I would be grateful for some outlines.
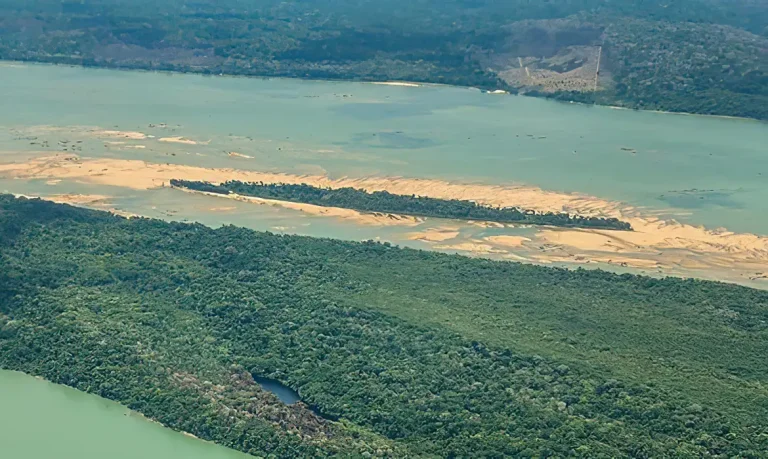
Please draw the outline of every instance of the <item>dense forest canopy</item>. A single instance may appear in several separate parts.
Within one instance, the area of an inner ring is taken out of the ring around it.
[[[273,0],[174,1],[120,0],[0,0],[0,58],[114,67],[225,74],[366,80],[409,80],[503,89],[559,99],[643,108],[750,117],[768,119],[768,3],[764,0],[683,0],[661,1],[571,0],[534,1],[530,0],[389,0],[308,0],[288,2]]]
[[[768,292],[712,282],[564,270],[405,249],[372,242],[361,243],[262,233],[230,226],[214,229],[199,225],[134,218],[0,195],[0,368],[19,370],[121,402],[169,426],[256,455],[275,457],[323,456],[410,457],[579,457],[591,458],[720,457],[762,458],[768,454]],[[285,406],[255,383],[254,377],[271,377],[299,391],[304,402]]]
[[[229,181],[219,184],[207,182],[172,179],[171,186],[190,190],[227,195],[234,193],[240,195],[276,200],[304,203],[321,206],[344,208],[365,212],[397,214],[411,216],[472,220],[505,223],[512,223],[566,227],[613,229],[617,230],[632,230],[631,225],[615,218],[589,217],[549,212],[543,213],[512,207],[495,207],[483,206],[471,201],[454,199],[450,200],[411,195],[400,195],[382,191],[370,193],[364,190],[348,187],[336,189],[315,187],[307,184],[255,183],[251,182]]]

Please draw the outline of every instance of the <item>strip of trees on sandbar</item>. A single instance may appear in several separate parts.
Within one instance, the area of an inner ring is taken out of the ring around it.
[[[174,180],[170,181],[173,187],[225,195],[234,194],[259,198],[357,210],[361,212],[388,213],[420,217],[443,218],[517,224],[542,225],[565,227],[632,231],[632,227],[629,223],[613,218],[572,215],[567,213],[537,212],[516,207],[494,207],[481,205],[473,201],[452,199],[442,199],[422,196],[394,194],[386,191],[368,192],[364,190],[347,187],[334,189],[318,187],[306,184],[295,184],[229,181],[219,184],[201,181]]]

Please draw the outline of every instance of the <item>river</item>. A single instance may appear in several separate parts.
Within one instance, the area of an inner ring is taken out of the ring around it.
[[[251,456],[178,433],[147,420],[140,415],[119,404],[63,386],[57,385],[16,372],[0,370],[0,438],[2,445],[2,457],[17,459],[39,459],[51,457],[86,459],[167,459],[174,458],[197,459],[245,459]]]
[[[378,239],[412,247],[560,266],[590,266],[655,275],[690,276],[731,281],[765,288],[768,279],[768,153],[768,125],[756,121],[623,110],[555,102],[519,96],[491,95],[473,89],[426,85],[411,87],[358,83],[245,78],[120,71],[44,65],[0,63],[0,191],[36,196],[55,197],[60,201],[173,220],[195,220],[214,226],[231,223],[261,230],[357,240]],[[301,209],[259,205],[184,193],[161,186],[169,178],[213,179],[254,172],[289,174],[289,179],[345,179],[361,186],[494,202],[536,209],[625,217],[637,228],[633,235],[477,224],[429,219],[416,222],[386,222]],[[62,155],[78,155],[77,166]]]

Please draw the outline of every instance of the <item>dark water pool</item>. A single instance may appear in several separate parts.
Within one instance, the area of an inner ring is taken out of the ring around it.
[[[284,403],[289,405],[297,402],[301,400],[299,394],[295,391],[276,380],[254,376],[254,380],[264,389],[273,393]]]

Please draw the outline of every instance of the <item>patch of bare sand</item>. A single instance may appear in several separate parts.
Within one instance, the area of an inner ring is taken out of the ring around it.
[[[513,248],[522,247],[524,243],[532,241],[527,237],[520,236],[506,235],[499,235],[497,236],[491,236],[484,238],[484,240],[496,245]]]
[[[389,81],[387,82],[372,82],[372,84],[379,85],[395,86],[408,87],[419,87],[422,85],[415,83],[407,82]]]
[[[104,146],[111,149],[122,150],[133,150],[140,149],[142,150],[148,148],[144,145],[136,144],[127,144],[127,142],[121,141],[105,141]]]
[[[608,232],[597,232],[593,230],[567,229],[562,231],[557,228],[548,228],[548,229],[538,232],[536,236],[538,241],[559,246],[565,246],[587,251],[618,253],[637,252],[644,252],[647,250],[642,247],[628,242],[620,238],[620,236],[611,234]]]
[[[583,250],[622,253],[646,253],[674,249],[684,249],[703,254],[738,256],[746,260],[762,260],[768,262],[768,237],[764,237],[745,233],[740,234],[721,230],[713,230],[672,221],[664,221],[654,218],[633,217],[627,220],[632,224],[634,231],[587,230],[561,229],[547,229],[540,232],[538,236],[545,242],[576,248]]]
[[[506,251],[498,249],[491,245],[474,240],[464,242],[460,242],[455,244],[435,245],[435,249],[444,250],[466,252],[477,255],[504,254]]]
[[[544,264],[560,263],[561,264],[589,264],[598,263],[630,268],[650,270],[668,268],[656,260],[649,259],[615,256],[585,255],[587,254],[573,256],[545,254],[533,255],[529,258],[533,261]]]
[[[181,136],[177,136],[173,137],[167,137],[159,138],[158,141],[168,143],[175,143],[187,145],[198,145],[198,142]]]
[[[409,240],[417,240],[427,242],[441,242],[456,238],[460,233],[459,228],[453,227],[444,227],[442,228],[431,228],[421,232],[411,233],[407,236]]]
[[[535,242],[539,244],[539,252],[530,254],[530,260],[542,263],[560,263],[579,264],[600,263],[651,271],[668,275],[678,275],[741,283],[754,287],[765,287],[759,274],[768,271],[768,238],[749,234],[738,234],[722,231],[713,231],[672,221],[662,221],[652,218],[645,220],[633,218],[631,222],[637,230],[633,232],[582,230],[548,228],[538,233]]]
[[[253,157],[233,151],[228,153],[228,156],[232,157],[248,159],[253,159]]]
[[[487,228],[503,228],[506,226],[503,224],[498,222],[480,221],[468,221],[469,224],[472,224],[480,227]]]
[[[58,203],[95,207],[104,207],[108,205],[108,201],[110,197],[102,195],[76,194],[57,194],[53,195],[40,196],[43,199]]]
[[[90,132],[92,136],[99,138],[120,138],[132,140],[143,140],[147,139],[147,135],[143,133],[134,131],[105,130],[92,130]]]
[[[272,183],[305,184],[334,188],[351,187],[363,189],[370,192],[383,191],[399,194],[429,196],[437,198],[473,200],[482,204],[500,206],[513,206],[540,211],[564,211],[584,215],[620,216],[620,204],[586,196],[545,191],[535,187],[523,186],[499,186],[475,184],[460,184],[428,179],[412,179],[397,177],[374,177],[333,179],[322,175],[300,175],[252,171],[224,168],[206,168],[190,166],[152,163],[136,160],[96,158],[82,158],[76,155],[59,154],[55,156],[41,157],[24,163],[0,164],[0,174],[22,178],[75,179],[91,183],[110,184],[137,189],[148,189],[167,185],[172,178],[208,181],[216,183],[232,180]]]
[[[241,195],[233,193],[226,195],[221,194],[181,189],[186,192],[196,194],[201,194],[218,198],[231,199],[243,202],[280,207],[300,211],[310,215],[334,217],[351,221],[358,224],[381,226],[415,226],[421,224],[424,220],[414,217],[391,214],[375,213],[363,213],[355,210],[333,207],[327,207],[308,204],[285,201],[266,199]]]
[[[64,126],[38,125],[15,129],[16,132],[31,135],[67,134],[77,137],[85,137],[105,139],[146,140],[149,136],[143,133],[136,131],[129,131],[105,129],[99,127],[89,126]]]

